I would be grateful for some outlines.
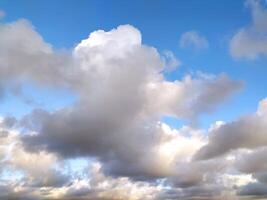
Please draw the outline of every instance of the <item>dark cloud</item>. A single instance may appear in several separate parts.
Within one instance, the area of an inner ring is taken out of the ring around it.
[[[240,171],[244,173],[251,173],[263,171],[267,170],[267,159],[266,157],[267,151],[266,147],[262,147],[264,148],[260,148],[256,149],[253,151],[245,153],[240,153],[237,158],[235,162],[235,167]]]
[[[1,126],[8,128],[12,128],[17,122],[17,119],[15,117],[9,116],[7,117],[5,117],[1,123]]]
[[[238,193],[238,195],[245,196],[251,196],[257,198],[262,198],[267,197],[267,185],[262,183],[251,183],[247,185],[243,187],[242,187]]]

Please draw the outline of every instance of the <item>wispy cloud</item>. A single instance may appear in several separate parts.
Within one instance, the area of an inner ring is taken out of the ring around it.
[[[203,49],[208,48],[209,44],[206,38],[198,33],[197,31],[191,30],[192,31],[188,31],[182,34],[180,38],[179,44],[181,48],[185,48],[190,47],[196,49]]]
[[[6,13],[2,10],[0,10],[0,19],[5,17]]]

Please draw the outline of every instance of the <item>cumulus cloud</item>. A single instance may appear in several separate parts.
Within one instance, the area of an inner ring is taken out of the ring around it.
[[[207,40],[204,36],[200,35],[197,31],[191,30],[192,31],[188,31],[182,34],[180,38],[179,44],[181,48],[191,47],[197,49],[203,49],[208,48],[209,45]]]
[[[213,75],[202,73],[188,74],[179,80],[169,81],[163,75],[164,70],[178,66],[180,62],[170,51],[162,55],[153,47],[143,44],[140,31],[131,25],[123,25],[109,31],[99,30],[92,33],[72,50],[64,51],[55,49],[42,38],[27,20],[20,20],[0,25],[0,86],[9,89],[13,83],[15,87],[28,82],[43,87],[67,88],[77,96],[77,100],[74,104],[52,112],[42,109],[36,109],[20,119],[4,118],[0,124],[0,184],[0,198],[53,199],[191,199],[214,199],[221,196],[226,187],[221,176],[234,166],[226,157],[207,160],[194,160],[192,156],[208,147],[213,140],[206,137],[206,131],[189,126],[173,129],[161,121],[162,116],[166,116],[193,121],[203,114],[213,112],[243,86],[241,82],[233,80],[225,74]],[[84,159],[92,166],[90,171],[84,167],[79,174],[72,172],[67,161],[76,158]],[[249,118],[254,119],[256,125],[265,128],[263,119],[266,113],[265,100],[260,105],[257,113]],[[210,130],[217,133],[224,125],[216,124]],[[255,140],[252,147],[264,143]],[[253,174],[256,180],[262,181],[263,179]]]
[[[22,119],[23,123],[29,124],[33,120],[37,120],[40,124],[36,135],[26,135],[22,138],[26,148],[32,151],[43,150],[57,153],[62,157],[93,156],[105,163],[104,172],[118,176],[132,176],[136,178],[155,178],[167,176],[173,174],[173,164],[175,160],[175,150],[169,160],[157,152],[169,139],[171,144],[165,148],[174,148],[172,143],[179,145],[176,136],[166,135],[159,122],[161,116],[171,116],[179,118],[192,119],[203,113],[211,112],[234,92],[239,90],[242,84],[229,78],[225,75],[211,76],[202,74],[195,77],[189,75],[180,80],[172,82],[165,80],[161,72],[164,67],[164,63],[155,48],[141,44],[141,33],[129,24],[107,32],[97,31],[90,34],[88,39],[84,40],[76,46],[73,54],[84,76],[83,85],[77,86],[80,98],[73,106],[51,113],[44,111],[36,111]],[[190,142],[195,142],[193,146],[197,148],[201,142],[201,138],[191,138]],[[124,163],[129,163],[126,167]],[[158,165],[162,165],[159,170]]]
[[[55,84],[71,88],[74,92],[78,92],[82,99],[86,101],[87,96],[99,96],[99,98],[106,98],[109,96],[121,101],[127,100],[132,108],[136,104],[132,101],[142,104],[147,104],[147,109],[157,109],[152,107],[154,99],[149,99],[149,95],[160,96],[159,99],[163,100],[168,102],[159,102],[163,105],[155,112],[161,112],[182,117],[186,117],[208,111],[217,105],[233,92],[240,88],[240,83],[231,80],[225,76],[215,77],[211,79],[206,77],[197,77],[195,81],[190,76],[186,76],[183,81],[170,82],[165,80],[161,72],[164,68],[164,63],[172,67],[179,63],[172,53],[168,52],[165,56],[166,59],[162,59],[157,50],[141,43],[141,35],[139,31],[130,25],[121,26],[108,32],[102,31],[96,31],[90,34],[89,38],[77,45],[71,55],[54,51],[51,45],[44,42],[41,36],[35,31],[33,26],[27,20],[20,20],[15,22],[1,25],[0,30],[0,34],[1,54],[0,58],[1,82],[25,80],[37,81],[37,83],[46,84]],[[191,104],[200,104],[205,95],[200,91],[213,90],[211,85],[218,83],[220,87],[226,87],[224,95],[219,94],[218,101],[209,100],[210,106],[202,106],[206,108],[186,115],[183,109],[188,111]],[[174,95],[161,95],[159,89],[174,90]],[[120,94],[110,92],[120,89]],[[192,93],[187,95],[188,88]],[[133,99],[132,92],[137,94]],[[199,99],[199,101],[192,101],[192,99]],[[176,111],[170,113],[172,108]],[[129,87],[123,87],[126,83]],[[177,106],[173,104],[177,101]]]
[[[247,198],[252,199],[260,199],[266,196],[267,173],[266,146],[266,136],[265,132],[266,128],[266,98],[259,103],[258,111],[254,114],[243,117],[231,123],[221,123],[210,130],[209,142],[201,147],[194,157],[197,160],[201,160],[205,159],[212,160],[220,158],[225,158],[231,163],[227,168],[228,174],[223,179],[236,176],[241,177],[241,179],[228,182],[227,185],[233,184],[233,188],[236,188],[236,194],[245,199]]]
[[[243,59],[241,58],[252,60],[257,58],[260,56],[266,56],[267,54],[267,11],[265,7],[261,3],[265,1],[255,0],[247,0],[245,4],[251,11],[252,17],[252,24],[237,31],[230,41],[230,52],[233,57],[239,59]]]
[[[1,133],[5,132],[5,134],[1,134],[0,139],[0,187],[2,191],[0,194],[0,199],[30,199],[43,198],[47,195],[41,193],[40,188],[54,188],[61,187],[68,183],[69,179],[68,175],[65,175],[59,170],[54,166],[58,160],[56,156],[52,154],[45,152],[32,153],[25,151],[19,139],[19,134],[16,130],[1,126]]]
[[[0,77],[1,79],[0,84],[5,86],[13,84],[20,85],[24,81],[34,81],[40,85],[60,85],[69,86],[72,78],[70,73],[75,74],[73,68],[74,65],[70,53],[61,51],[54,51],[51,45],[45,42],[41,36],[36,31],[29,21],[23,19],[13,22],[0,24]]]
[[[223,124],[215,129],[212,130],[209,134],[209,142],[206,146],[202,147],[196,155],[196,158],[201,159],[207,159],[218,156],[222,155],[232,150],[243,148],[254,149],[252,148],[262,147],[267,145],[267,138],[265,133],[267,124],[267,112],[266,114],[267,99],[263,99],[259,104],[258,111],[254,114],[242,117],[235,121],[228,123]]]
[[[124,177],[120,178],[115,178],[107,176],[103,173],[101,163],[93,163],[90,169],[91,178],[90,181],[80,182],[76,182],[67,190],[65,194],[65,198],[70,197],[77,197],[78,192],[80,198],[99,200],[105,199],[109,200],[122,199],[128,200],[133,199],[147,199],[149,200],[156,199],[157,195],[162,191],[162,187],[154,185],[149,183],[143,182],[133,182],[128,178]]]

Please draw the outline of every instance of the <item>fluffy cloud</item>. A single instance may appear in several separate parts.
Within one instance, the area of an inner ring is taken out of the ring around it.
[[[108,32],[102,31],[96,31],[90,34],[89,38],[83,41],[75,47],[72,55],[58,51],[54,51],[50,44],[45,43],[40,35],[35,31],[33,26],[27,20],[20,20],[12,23],[0,25],[0,38],[1,49],[0,60],[1,80],[2,84],[26,80],[35,81],[40,84],[49,85],[54,84],[67,87],[78,93],[81,97],[82,101],[94,101],[87,98],[89,95],[91,99],[102,98],[112,103],[112,99],[107,99],[112,97],[114,101],[118,100],[128,102],[135,111],[142,109],[134,109],[134,106],[142,106],[147,103],[147,112],[161,112],[161,114],[169,114],[181,117],[193,117],[190,115],[196,115],[200,112],[208,112],[214,108],[222,101],[232,93],[240,88],[240,83],[233,81],[224,75],[217,77],[210,78],[207,76],[201,76],[194,79],[188,75],[182,81],[170,82],[165,80],[161,72],[164,68],[164,63],[173,67],[179,63],[170,51],[162,58],[159,54],[156,49],[142,44],[140,31],[129,25],[121,26]],[[223,87],[224,94],[219,93],[214,94],[216,90],[212,85]],[[174,94],[163,95],[160,90],[172,90]],[[209,93],[212,93],[214,97],[218,95],[218,99],[213,99],[205,96]],[[196,106],[202,106],[208,99],[209,105],[204,105],[203,109],[199,108],[190,108]],[[163,102],[150,102],[154,101],[157,95]],[[191,109],[193,113],[185,114]],[[86,102],[87,105],[95,102]],[[151,94],[154,99],[149,99]],[[115,94],[117,90],[121,94]],[[133,92],[138,95],[132,96]],[[126,83],[128,87],[123,87]],[[187,93],[188,89],[192,93]],[[154,108],[154,104],[159,108]],[[159,107],[158,103],[163,104]],[[171,113],[171,109],[175,110]],[[152,111],[156,109],[160,110]]]
[[[196,77],[185,76],[183,80],[171,82],[164,79],[162,72],[164,62],[156,50],[141,43],[141,33],[129,24],[107,32],[103,31],[97,31],[90,34],[88,39],[84,40],[76,46],[73,54],[83,74],[80,80],[83,84],[73,86],[79,94],[80,99],[73,106],[51,113],[44,111],[36,111],[24,118],[23,123],[32,124],[32,120],[38,121],[40,125],[36,131],[40,134],[23,136],[23,141],[26,148],[32,151],[43,150],[53,152],[68,158],[78,156],[86,157],[91,156],[98,158],[101,162],[105,163],[104,168],[105,172],[114,175],[132,176],[138,178],[147,178],[162,177],[172,175],[177,151],[170,152],[174,155],[169,158],[159,155],[158,149],[169,149],[179,145],[181,141],[188,142],[182,137],[166,134],[158,122],[162,116],[171,116],[179,118],[192,119],[203,113],[212,111],[222,102],[241,87],[240,83],[232,80],[225,75],[213,76],[201,74]],[[201,139],[192,137],[188,144],[198,148]],[[159,170],[158,165],[162,165]]]
[[[196,158],[201,159],[208,159],[214,157],[219,156],[233,150],[241,148],[255,148],[267,145],[267,137],[265,133],[267,126],[267,115],[266,111],[267,103],[267,99],[263,99],[259,104],[258,110],[255,114],[242,117],[239,119],[230,123],[223,124],[210,132],[209,138],[209,142],[206,146],[202,147],[196,155]]]
[[[266,195],[267,179],[267,174],[266,145],[265,147],[261,147],[254,150],[244,151],[246,152],[239,153],[235,162],[235,168],[241,172],[242,173],[251,174],[251,176],[254,180],[244,185],[238,189],[238,194],[244,196],[254,196],[258,198],[259,198]]]
[[[221,123],[215,126],[210,130],[209,135],[208,143],[200,148],[200,150],[193,156],[198,160],[220,158],[226,158],[232,163],[227,167],[230,174],[238,174],[239,178],[243,174],[250,175],[250,179],[244,179],[239,186],[237,180],[234,181],[234,188],[237,188],[236,193],[242,199],[260,199],[266,196],[267,172],[266,148],[267,144],[266,134],[266,124],[267,114],[266,110],[267,100],[263,99],[259,104],[257,112],[253,114],[242,117],[231,123]],[[229,173],[226,177],[229,177]]]
[[[180,39],[179,44],[181,48],[190,47],[192,47],[196,49],[203,49],[208,48],[209,45],[207,40],[204,36],[200,35],[197,31],[191,30],[193,31],[188,31],[182,34]]]
[[[233,57],[238,59],[242,58],[249,59],[255,59],[260,56],[266,56],[267,54],[267,10],[261,5],[261,1],[259,0],[247,0],[246,2],[246,6],[250,8],[252,15],[252,24],[246,27],[240,29],[232,38],[230,42],[230,52]]]
[[[78,192],[80,197],[80,198],[91,199],[105,199],[110,200],[121,199],[130,200],[145,199],[149,200],[156,199],[157,195],[160,193],[163,188],[149,183],[143,182],[133,182],[128,178],[124,177],[118,178],[113,178],[109,176],[105,176],[101,168],[102,168],[101,163],[93,163],[91,167],[90,166],[90,171],[91,177],[89,181],[82,181],[74,182],[72,186],[66,190],[65,198],[73,198],[77,197]]]
[[[0,189],[2,191],[0,194],[0,198],[7,199],[20,199],[25,197],[25,199],[31,199],[42,198],[47,195],[41,193],[42,188],[54,188],[61,187],[69,182],[69,177],[56,168],[55,165],[57,162],[57,157],[54,155],[46,152],[30,153],[26,151],[23,147],[19,138],[19,134],[16,130],[8,128],[1,126],[0,147]]]
[[[221,158],[225,158],[230,161],[231,164],[227,167],[228,174],[226,177],[230,174],[238,174],[239,178],[243,174],[250,175],[250,179],[245,179],[238,184],[239,181],[235,180],[233,187],[237,188],[236,194],[244,198],[255,199],[261,198],[266,195],[267,174],[266,145],[267,147],[266,130],[266,124],[267,114],[266,110],[267,100],[265,99],[260,101],[257,112],[253,114],[242,117],[231,123],[222,123],[218,124],[211,129],[210,128],[209,137],[207,144],[202,146],[198,152],[193,156],[198,160],[206,159],[211,160]]]
[[[71,87],[71,82],[74,82],[73,78],[73,74],[76,74],[74,67],[74,62],[70,53],[58,50],[54,51],[51,45],[45,42],[41,36],[36,31],[29,21],[23,19],[13,22],[0,24],[0,84],[3,87],[12,86],[12,84],[18,87],[25,81],[34,81],[40,86],[58,85],[59,86]]]
[[[161,56],[155,48],[142,44],[141,32],[132,26],[124,25],[109,31],[98,30],[92,33],[72,50],[68,52],[56,50],[39,35],[28,21],[20,20],[15,22],[0,25],[0,68],[1,86],[6,89],[12,84],[16,86],[28,82],[44,87],[67,88],[77,96],[77,100],[73,105],[51,112],[39,108],[20,119],[6,118],[1,121],[0,142],[0,192],[1,198],[52,199],[181,199],[216,199],[222,195],[224,190],[234,191],[233,187],[229,189],[224,182],[227,173],[233,168],[241,173],[241,169],[226,157],[203,160],[194,160],[193,157],[198,151],[208,147],[213,140],[207,140],[205,130],[184,126],[178,129],[173,129],[159,120],[164,116],[192,121],[197,120],[199,115],[212,112],[233,94],[242,88],[242,83],[231,79],[226,74],[212,75],[201,73],[185,75],[181,80],[170,81],[165,78],[162,72],[178,65],[178,61],[170,51]],[[75,158],[85,159],[93,167],[88,171],[85,167],[78,173],[71,172],[68,160]],[[266,111],[265,100],[260,105],[258,112],[253,117],[257,126],[263,124]],[[264,174],[253,173],[253,177],[260,181],[264,181]],[[228,125],[215,124],[211,130],[215,132]]]

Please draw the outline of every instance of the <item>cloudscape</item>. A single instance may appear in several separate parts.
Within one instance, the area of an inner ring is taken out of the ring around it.
[[[267,21],[267,2],[263,0],[185,1],[164,0],[126,1],[119,0],[103,1],[60,1],[12,1],[2,0],[0,4],[0,199],[7,200],[174,200],[242,200],[267,199]]]

